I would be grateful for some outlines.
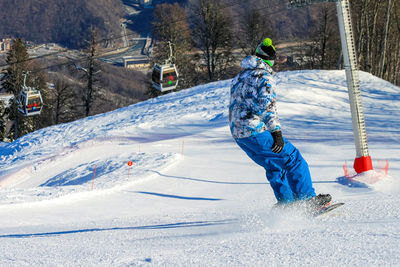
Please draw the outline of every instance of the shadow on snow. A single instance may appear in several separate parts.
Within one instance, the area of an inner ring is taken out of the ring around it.
[[[224,199],[216,198],[212,198],[194,197],[189,197],[174,195],[164,194],[160,193],[150,192],[137,191],[133,193],[137,193],[151,195],[162,197],[172,198],[186,200],[197,200],[214,201],[219,201]]]
[[[71,234],[85,233],[98,232],[108,231],[131,230],[147,230],[170,229],[184,228],[195,227],[199,227],[221,225],[228,224],[232,223],[236,221],[235,219],[225,219],[227,220],[211,221],[182,222],[178,223],[166,224],[150,225],[146,226],[126,227],[101,228],[82,229],[76,230],[61,231],[51,232],[35,233],[25,234],[14,234],[0,235],[0,238],[21,238],[44,237],[48,237],[64,235]]]

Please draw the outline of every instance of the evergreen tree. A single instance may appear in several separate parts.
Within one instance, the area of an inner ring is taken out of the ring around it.
[[[22,87],[24,78],[23,73],[27,71],[27,68],[29,56],[26,48],[21,39],[14,40],[10,50],[7,54],[6,62],[9,66],[6,71],[6,74],[3,79],[3,87],[6,91],[15,95],[18,95]]]
[[[19,112],[17,100],[20,93],[24,85],[24,80],[26,86],[31,87],[41,92],[43,101],[45,104],[47,101],[48,88],[43,73],[32,73],[28,70],[39,67],[30,60],[26,47],[21,39],[14,40],[10,50],[7,55],[6,62],[9,66],[6,70],[6,74],[3,79],[3,86],[7,92],[11,93],[15,96],[10,100],[9,111],[7,119],[12,122],[12,126],[9,132],[5,134],[8,139],[12,141],[30,132],[32,132],[45,126],[51,125],[51,121],[45,116],[46,110],[50,108],[45,105],[42,105],[42,112],[40,116],[26,117]]]
[[[6,129],[5,108],[4,101],[0,100],[0,141],[5,141],[6,139]]]
[[[6,62],[9,66],[6,70],[6,74],[3,79],[3,87],[7,92],[12,93],[14,97],[10,106],[10,112],[8,118],[13,122],[13,126],[8,135],[11,141],[12,141],[25,134],[33,130],[32,120],[28,118],[23,118],[18,111],[18,105],[16,100],[22,88],[24,81],[24,75],[28,70],[28,62],[29,56],[26,48],[21,39],[15,39],[7,55]]]

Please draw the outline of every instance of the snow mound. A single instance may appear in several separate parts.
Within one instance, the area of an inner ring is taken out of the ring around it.
[[[36,166],[24,169],[8,176],[8,179],[4,181],[5,185],[0,192],[0,205],[51,200],[69,195],[69,199],[78,199],[91,191],[96,194],[103,194],[109,192],[113,192],[148,180],[155,176],[156,172],[167,168],[179,162],[182,156],[176,153],[128,153],[114,154],[110,153],[108,157],[88,158],[83,157],[89,151],[79,150],[81,156],[71,155],[79,152],[69,154],[63,158],[47,160]],[[127,165],[128,161],[133,162],[132,166]],[[26,175],[21,177],[21,173]]]

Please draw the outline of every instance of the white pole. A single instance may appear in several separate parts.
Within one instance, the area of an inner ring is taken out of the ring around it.
[[[354,167],[357,173],[366,172],[364,171],[372,170],[372,162],[368,150],[367,136],[366,132],[364,115],[362,107],[360,85],[358,74],[357,60],[351,20],[349,0],[343,0],[336,3],[343,55],[345,69],[348,89],[352,119],[353,129],[355,141],[356,153],[356,159],[354,165]]]

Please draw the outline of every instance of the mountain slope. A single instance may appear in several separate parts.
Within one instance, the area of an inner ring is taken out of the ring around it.
[[[228,126],[229,81],[222,81],[170,94],[121,109],[67,124],[50,127],[25,136],[11,144],[3,145],[0,155],[0,224],[0,237],[1,265],[83,265],[124,266],[128,265],[183,266],[228,266],[369,265],[396,265],[400,259],[396,249],[399,244],[399,197],[400,158],[399,107],[400,89],[367,73],[360,73],[370,146],[372,159],[390,159],[389,177],[374,186],[358,188],[341,185],[335,180],[343,176],[342,165],[345,160],[352,161],[354,157],[354,147],[344,71],[298,71],[277,73],[278,109],[285,136],[295,144],[309,163],[316,191],[331,193],[336,201],[344,201],[346,205],[327,216],[309,220],[296,211],[275,212],[271,209],[275,201],[272,191],[267,183],[263,169],[251,162],[232,140]],[[126,163],[130,160],[134,161],[131,168]]]
[[[120,28],[119,21],[124,14],[122,2],[118,0],[91,0],[87,1],[69,0],[43,0],[39,1],[3,0],[0,4],[0,36],[20,37],[26,40],[40,43],[51,42],[58,43],[71,48],[81,48],[86,45],[85,41],[90,39],[90,26],[92,25],[98,28],[101,37],[106,37],[112,34],[120,35]]]

